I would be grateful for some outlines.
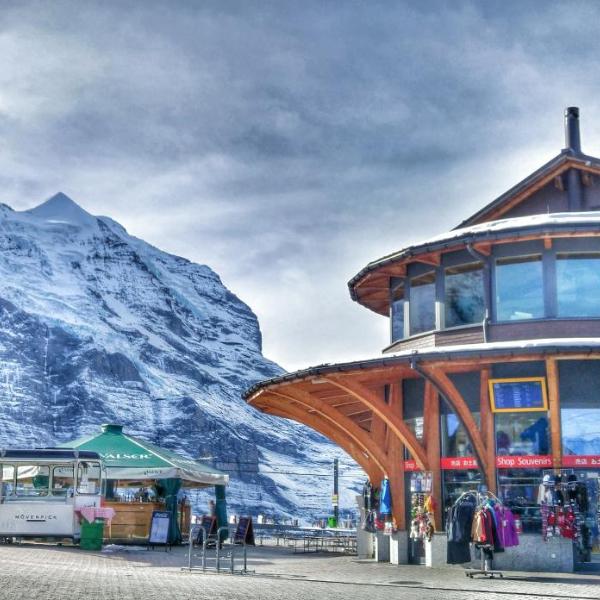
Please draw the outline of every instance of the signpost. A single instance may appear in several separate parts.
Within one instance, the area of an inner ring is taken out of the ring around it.
[[[521,412],[544,411],[548,410],[548,406],[545,377],[530,377],[528,378],[500,379],[489,379],[489,386],[491,405],[492,411],[496,413],[505,412]]]

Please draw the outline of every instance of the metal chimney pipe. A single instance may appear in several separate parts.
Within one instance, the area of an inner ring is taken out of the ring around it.
[[[566,149],[571,150],[577,154],[581,154],[581,146],[579,120],[579,107],[567,107],[565,110],[565,141]]]

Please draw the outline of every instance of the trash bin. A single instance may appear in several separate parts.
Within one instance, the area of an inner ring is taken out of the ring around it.
[[[327,527],[330,528],[337,528],[337,519],[334,517],[328,517],[327,522]]]
[[[93,550],[97,551],[102,549],[104,525],[104,520],[97,518],[92,524],[83,518],[81,524],[80,548],[84,550]]]

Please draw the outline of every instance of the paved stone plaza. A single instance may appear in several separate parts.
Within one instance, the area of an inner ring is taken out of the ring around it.
[[[600,599],[600,575],[585,574],[567,575],[520,573],[506,573],[503,580],[467,579],[460,568],[430,569],[422,567],[379,564],[350,557],[330,555],[295,555],[284,548],[258,548],[251,551],[249,567],[256,571],[256,575],[236,576],[182,572],[180,567],[186,564],[187,557],[184,547],[169,553],[162,551],[118,551],[113,553],[85,552],[74,548],[29,544],[0,546],[0,596],[1,600],[24,599],[56,600],[60,599],[145,600],[222,598],[229,599],[255,598],[263,600],[276,599],[365,599],[374,600],[394,598],[426,600],[431,599],[457,600],[522,598],[526,600],[562,598]]]

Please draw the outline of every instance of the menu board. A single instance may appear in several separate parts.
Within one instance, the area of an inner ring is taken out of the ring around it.
[[[547,410],[547,396],[546,391],[545,378],[541,377],[533,377],[529,378],[501,379],[491,379],[489,382],[491,406],[493,412],[526,412]]]
[[[238,544],[255,545],[252,518],[250,517],[239,517],[238,525],[234,535],[234,544]]]
[[[149,544],[153,545],[158,544],[168,544],[168,536],[171,513],[164,511],[153,511],[151,521],[151,525],[149,539]]]

